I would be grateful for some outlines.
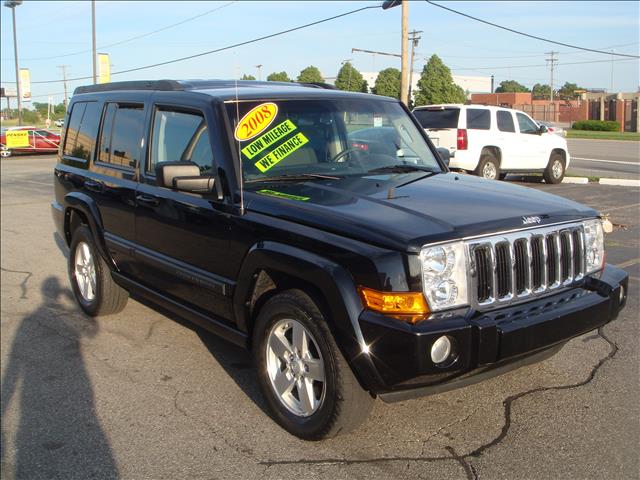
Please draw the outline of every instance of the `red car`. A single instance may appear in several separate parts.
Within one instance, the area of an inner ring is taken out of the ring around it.
[[[0,156],[7,157],[15,153],[54,153],[58,151],[60,140],[60,135],[43,129],[38,129],[34,127],[15,127],[2,132],[0,135]],[[28,135],[29,145],[22,147],[8,147],[6,141],[6,133],[10,131],[24,131],[28,131]]]

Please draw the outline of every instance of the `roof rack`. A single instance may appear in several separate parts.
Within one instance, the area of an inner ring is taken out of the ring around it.
[[[99,92],[130,90],[149,90],[172,91],[180,91],[184,90],[183,86],[178,82],[173,80],[155,80],[151,81],[127,81],[90,85],[77,87],[74,91],[74,95],[79,94]]]

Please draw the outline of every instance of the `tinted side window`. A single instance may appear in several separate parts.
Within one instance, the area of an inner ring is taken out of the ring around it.
[[[490,130],[490,111],[486,109],[473,109],[469,108],[471,109],[467,109],[467,129],[473,129]]]
[[[505,111],[497,111],[497,125],[499,130],[505,132],[515,132],[515,126],[511,112]]]
[[[90,160],[95,146],[95,140],[98,129],[100,113],[98,102],[79,102],[73,105],[63,151],[64,155],[86,160]]]
[[[446,128],[457,128],[458,124],[458,119],[460,110],[457,108],[447,108],[445,109],[424,109],[414,110],[413,113],[416,118],[423,128],[427,129]]]
[[[516,113],[520,131],[521,133],[534,134],[538,133],[538,128],[536,124],[530,119],[525,115],[521,113]]]
[[[204,118],[199,114],[158,109],[154,115],[152,146],[150,162],[147,171],[154,172],[158,163],[176,161],[192,161],[199,165],[201,173],[209,173],[212,169],[213,159],[207,126]]]
[[[121,167],[134,168],[140,157],[144,123],[144,110],[142,105],[120,104],[111,103],[107,106],[100,146],[100,161]]]

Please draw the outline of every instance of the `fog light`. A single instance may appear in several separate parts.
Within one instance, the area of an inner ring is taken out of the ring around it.
[[[452,354],[452,342],[448,336],[441,336],[436,340],[432,346],[431,351],[431,360],[436,364],[441,364],[449,360]]]

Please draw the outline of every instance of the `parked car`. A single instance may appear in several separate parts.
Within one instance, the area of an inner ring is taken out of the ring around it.
[[[64,125],[64,119],[59,119],[55,121],[55,126],[59,127],[63,127]]]
[[[628,274],[605,262],[602,220],[592,208],[539,191],[450,172],[418,123],[403,104],[392,98],[278,82],[198,81],[183,82],[166,80],[95,85],[75,89],[54,178],[53,216],[59,234],[69,248],[68,269],[72,291],[81,309],[90,317],[121,312],[132,292],[250,350],[269,412],[280,426],[303,439],[327,438],[352,429],[367,418],[375,397],[390,403],[458,387],[552,356],[570,339],[612,321],[626,303]]]
[[[0,156],[5,157],[11,156],[14,153],[52,153],[57,152],[60,142],[60,135],[56,133],[30,126],[13,127],[3,131],[0,135]],[[27,131],[27,146],[11,147],[7,144],[7,132]]]
[[[568,135],[567,134],[566,130],[562,127],[556,124],[554,124],[550,122],[544,121],[539,121],[538,119],[537,123],[546,127],[548,132],[562,137],[566,137]]]
[[[561,182],[569,165],[570,157],[565,139],[547,132],[547,127],[539,125],[524,112],[505,108],[479,105],[468,105],[448,104],[417,107],[412,111],[431,139],[437,146],[449,149],[451,155],[450,168],[474,173],[488,179],[502,179],[509,173],[542,173],[546,182],[555,184]]]

